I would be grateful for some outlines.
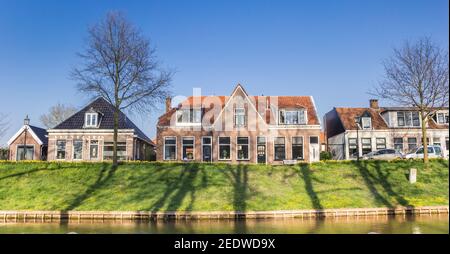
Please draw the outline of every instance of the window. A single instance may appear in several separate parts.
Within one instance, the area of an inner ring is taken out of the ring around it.
[[[350,157],[357,157],[358,151],[357,143],[357,139],[355,138],[350,138],[348,139],[349,145],[349,153]]]
[[[397,125],[400,127],[419,127],[420,125],[419,113],[417,112],[397,112]]]
[[[449,124],[449,117],[448,113],[437,113],[437,120],[438,124]]]
[[[436,146],[434,147],[435,153],[436,155],[441,156],[442,155],[442,151],[440,147],[441,146]]]
[[[235,126],[237,127],[241,127],[246,125],[246,120],[245,109],[243,108],[236,108],[235,111]]]
[[[362,147],[362,155],[364,155],[370,153],[372,151],[371,138],[363,138],[361,139]]]
[[[400,152],[404,151],[403,150],[403,138],[394,138],[394,149]]]
[[[90,159],[98,159],[98,140],[91,140],[90,143]]]
[[[16,156],[16,160],[33,160],[34,156],[34,146],[29,146],[28,144],[24,150],[24,145],[18,145],[17,147]]]
[[[405,116],[404,112],[397,112],[397,122],[398,126],[405,126]]]
[[[279,112],[279,123],[282,124],[306,124],[306,117],[305,110],[282,110],[280,111]]]
[[[73,158],[74,160],[78,160],[82,159],[82,155],[83,141],[81,140],[74,140],[73,143]]]
[[[202,137],[202,153],[203,159],[201,160],[209,162],[212,161],[212,137]]]
[[[386,149],[386,139],[384,138],[376,138],[376,150]]]
[[[408,138],[408,150],[411,151],[417,148],[417,138]]]
[[[297,160],[303,160],[303,137],[293,137],[292,140],[292,159]]]
[[[85,127],[97,127],[98,113],[86,113],[85,116]]]
[[[180,109],[178,110],[177,111],[177,123],[201,123],[201,109]]]
[[[285,159],[285,138],[283,137],[278,137],[274,139],[274,153],[275,157],[274,160],[276,161],[280,161]]]
[[[164,160],[176,160],[176,137],[165,137],[164,140]]]
[[[57,140],[56,143],[57,150],[57,154],[56,159],[65,159],[66,151],[66,141],[64,140]]]
[[[183,160],[193,160],[194,158],[194,137],[183,137],[182,140],[182,155]]]
[[[249,138],[247,137],[237,137],[237,160],[248,160],[249,158]]]
[[[445,148],[448,152],[449,150],[449,137],[446,137],[445,140],[446,147]]]
[[[369,117],[362,117],[362,129],[371,129],[371,118]]]
[[[104,142],[103,151],[103,160],[112,160],[113,158],[113,146],[114,142]],[[117,142],[117,156],[118,160],[126,160],[126,142]]]
[[[231,146],[230,137],[219,137],[219,160],[228,160],[231,158],[230,154],[231,150]]]
[[[440,138],[433,138],[433,145],[441,146]]]

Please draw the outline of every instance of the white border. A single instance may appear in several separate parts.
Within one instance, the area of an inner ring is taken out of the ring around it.
[[[181,144],[182,152],[181,157],[183,158],[180,158],[184,161],[195,161],[195,136],[181,136]],[[193,159],[187,159],[185,160],[183,157],[183,149],[185,145],[183,143],[183,139],[186,138],[192,138],[193,142],[192,147],[193,145]]]
[[[256,143],[255,150],[255,163],[258,164],[259,164],[258,161],[258,138],[260,138],[264,137],[265,141],[264,143],[265,151],[265,164],[267,164],[268,157],[267,148],[267,137],[265,136],[256,136],[255,145]]]
[[[217,138],[218,150],[217,148],[218,152],[218,161],[231,161],[232,155],[232,149],[231,136],[219,136]],[[220,139],[221,137],[225,138],[228,137],[230,140],[230,145],[229,143],[230,151],[229,159],[221,159],[220,156]]]
[[[203,162],[207,162],[209,161],[204,161],[203,148],[203,146],[210,146],[211,150],[210,154],[211,158],[209,162],[212,162],[213,160],[213,137],[211,136],[202,136],[201,139],[201,161]],[[209,138],[211,139],[211,143],[209,144],[204,144],[203,142],[203,138]]]
[[[177,159],[177,136],[163,136],[163,160],[166,161],[176,161]],[[173,159],[166,159],[165,156],[165,148],[166,144],[165,143],[165,139],[169,137],[170,138],[175,138],[175,159],[171,160]]]
[[[236,136],[236,144],[235,142],[236,146],[235,145],[236,152],[235,152],[236,154],[236,161],[249,161],[250,159],[251,150],[250,146],[251,142],[250,136]],[[239,145],[237,141],[238,139],[239,138],[247,138],[248,140],[247,147],[248,145],[248,158],[244,159],[238,159],[238,145]]]

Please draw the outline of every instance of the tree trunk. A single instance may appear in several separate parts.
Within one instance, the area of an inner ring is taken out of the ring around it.
[[[421,116],[420,116],[422,127],[422,135],[423,153],[424,157],[423,160],[424,164],[427,164],[428,162],[428,152],[427,135],[427,130],[426,128],[427,118],[424,112],[420,112]]]
[[[119,119],[119,111],[117,107],[115,107],[114,114],[114,125],[113,144],[113,167],[117,167],[118,164],[117,151],[118,131]]]

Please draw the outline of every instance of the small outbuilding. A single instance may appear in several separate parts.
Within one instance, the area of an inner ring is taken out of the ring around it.
[[[47,152],[48,142],[47,132],[45,129],[30,125],[30,120],[27,116],[24,120],[24,125],[17,131],[15,135],[10,138],[8,142],[9,152],[9,160],[15,161],[24,160],[46,160],[47,156]]]

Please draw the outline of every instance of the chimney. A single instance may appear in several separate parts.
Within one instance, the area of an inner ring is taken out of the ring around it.
[[[165,102],[166,108],[166,112],[170,111],[171,109],[171,97],[167,97]]]
[[[370,99],[370,108],[375,109],[379,109],[378,100],[376,99]]]

